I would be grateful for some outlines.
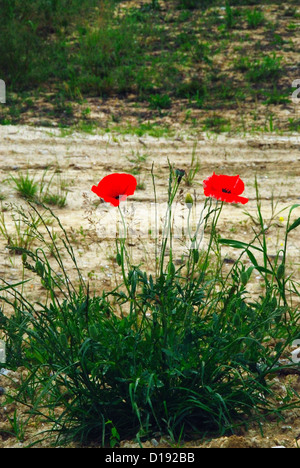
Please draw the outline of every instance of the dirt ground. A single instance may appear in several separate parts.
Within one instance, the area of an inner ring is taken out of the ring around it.
[[[246,206],[225,204],[218,226],[221,236],[247,242],[252,236],[255,224],[245,213],[245,209],[254,216],[256,212],[255,175],[258,180],[262,202],[262,210],[267,220],[271,216],[273,195],[277,214],[283,208],[300,203],[300,134],[281,135],[271,134],[227,135],[200,134],[196,137],[184,131],[179,131],[171,138],[140,137],[131,135],[105,134],[74,134],[62,137],[60,130],[23,126],[1,126],[0,131],[0,193],[6,198],[1,202],[8,229],[12,229],[9,203],[23,203],[6,180],[9,176],[27,172],[38,181],[48,167],[50,172],[57,169],[68,191],[66,207],[53,209],[72,239],[79,266],[85,278],[89,279],[91,289],[109,288],[120,280],[120,273],[114,261],[115,251],[114,241],[103,234],[103,226],[109,226],[113,211],[104,204],[98,202],[96,195],[91,192],[91,185],[97,185],[101,178],[113,172],[134,172],[139,184],[135,194],[129,198],[126,206],[130,212],[131,206],[143,207],[141,214],[154,201],[151,174],[152,162],[156,176],[158,201],[162,204],[167,200],[168,174],[168,159],[177,168],[189,170],[194,146],[200,163],[200,170],[189,188],[183,181],[178,208],[184,214],[184,197],[188,191],[196,198],[200,207],[204,200],[202,181],[213,173],[233,175],[239,174],[245,184],[244,196],[250,199]],[[191,442],[184,445],[200,447],[250,448],[281,446],[292,448],[297,446],[296,438],[300,434],[299,411],[286,413],[284,420],[279,422],[268,420],[263,424],[264,432],[263,437],[258,426],[252,425],[249,431],[233,437]],[[148,227],[143,226],[131,233],[130,248],[134,259],[142,260],[149,271],[153,268],[151,257],[153,244]],[[12,257],[6,248],[7,241],[0,235],[0,277],[10,282],[19,281],[22,270],[20,256]],[[1,408],[0,421],[0,447],[23,447],[32,440],[40,429],[32,423],[23,443],[18,442],[15,437],[5,435],[4,431],[12,429],[7,420],[7,414],[13,415],[14,407]],[[283,242],[284,225],[287,221],[288,210],[275,216],[276,225],[270,230],[268,238],[269,253],[275,255]],[[288,251],[289,267],[298,279],[300,270],[300,251],[299,230],[291,233]],[[33,299],[38,297],[43,290],[38,278],[33,278],[26,288],[29,296]],[[300,375],[279,376],[275,383],[280,387],[289,381],[300,392]],[[169,447],[169,441],[165,438],[146,442],[145,447]],[[254,279],[254,291],[259,291],[261,277],[257,274]],[[184,246],[179,237],[177,262],[184,251]],[[292,219],[299,217],[300,207],[293,211]],[[123,441],[121,447],[134,446],[133,442]],[[228,251],[228,258],[235,258],[238,252]],[[0,376],[0,386],[6,386],[5,378]],[[74,268],[70,265],[69,276],[76,274]]]

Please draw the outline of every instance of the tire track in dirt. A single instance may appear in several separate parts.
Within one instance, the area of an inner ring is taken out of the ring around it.
[[[248,135],[200,135],[181,134],[169,139],[146,136],[141,137],[129,135],[106,134],[102,135],[73,134],[65,137],[60,136],[60,130],[20,126],[2,126],[0,130],[0,172],[1,190],[7,197],[3,203],[18,202],[18,198],[8,185],[2,182],[11,174],[27,171],[37,180],[41,179],[47,167],[59,169],[62,177],[68,186],[67,206],[56,211],[66,229],[90,231],[91,227],[87,217],[87,199],[91,208],[96,196],[90,192],[90,187],[110,172],[131,172],[138,167],[139,172],[136,176],[139,182],[144,183],[144,190],[137,190],[129,202],[148,204],[154,201],[151,174],[151,168],[153,161],[157,184],[157,197],[160,202],[166,201],[168,182],[168,160],[178,168],[188,171],[194,146],[197,142],[196,153],[200,162],[200,172],[196,175],[192,188],[182,184],[183,194],[196,191],[198,199],[203,199],[202,181],[214,172],[232,175],[239,174],[245,183],[244,196],[250,198],[246,208],[253,216],[256,212],[256,196],[254,182],[255,175],[259,184],[262,201],[262,212],[266,217],[270,216],[272,192],[278,205],[277,210],[300,202],[300,139],[298,135],[276,135],[270,134]],[[252,237],[252,227],[248,217],[244,214],[245,206],[226,204],[220,218],[219,229],[223,237],[237,238],[244,241]],[[81,254],[83,263],[88,269],[98,271],[100,266],[94,251],[102,244],[104,249],[99,257],[107,255],[108,250],[104,246],[103,239],[95,239],[89,243],[89,249]],[[300,243],[296,229],[292,234],[289,250],[297,267],[299,261]],[[1,251],[3,269],[10,268],[7,253]],[[280,238],[273,239],[270,232],[270,240],[275,254]],[[138,156],[143,156],[144,162],[129,162]],[[106,268],[109,262],[102,260],[101,265]],[[299,216],[299,211],[295,210],[295,215]]]

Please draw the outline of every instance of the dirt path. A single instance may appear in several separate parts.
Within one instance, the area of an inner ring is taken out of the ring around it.
[[[37,180],[41,179],[46,168],[59,169],[61,179],[65,181],[68,191],[66,207],[54,209],[66,230],[74,236],[74,246],[77,252],[79,266],[95,287],[104,286],[110,287],[113,281],[118,281],[118,272],[113,269],[114,241],[104,240],[90,223],[89,218],[101,220],[104,216],[111,216],[104,205],[93,205],[97,197],[91,191],[91,186],[98,183],[103,176],[113,172],[135,172],[140,187],[130,199],[137,206],[148,206],[153,200],[153,191],[151,177],[151,166],[154,161],[154,171],[157,176],[157,195],[159,202],[166,201],[168,181],[168,159],[178,168],[188,171],[194,146],[197,140],[196,154],[202,164],[191,188],[183,184],[182,201],[187,192],[196,193],[200,204],[203,199],[202,181],[214,172],[232,175],[239,174],[245,183],[244,195],[250,199],[246,209],[252,214],[256,213],[255,174],[258,179],[262,201],[262,209],[266,217],[270,216],[272,192],[278,205],[276,211],[300,202],[300,138],[298,134],[286,136],[267,134],[240,136],[202,134],[197,138],[183,133],[172,139],[109,134],[101,135],[74,134],[66,137],[60,137],[60,131],[26,126],[1,126],[0,131],[0,193],[5,196],[2,206],[7,207],[9,203],[21,203],[15,192],[4,180],[11,174],[16,175],[19,171],[25,174],[27,170]],[[219,222],[220,234],[243,241],[250,238],[252,231],[251,219],[245,215],[243,206],[226,204]],[[269,439],[261,439],[257,431],[232,443],[268,446],[279,445],[294,446],[296,433],[300,431],[296,415],[291,415],[289,419],[275,429],[271,424]],[[0,236],[0,276],[8,281],[20,280],[20,256],[10,259],[4,238]],[[299,231],[294,230],[289,247],[290,263],[296,275],[300,270],[300,250]],[[277,219],[277,230],[271,230],[269,236],[270,252],[275,254],[282,240],[287,211],[281,220]],[[147,244],[153,242],[145,236],[141,243],[137,238],[132,243],[133,255],[139,255],[151,269],[151,259],[147,253]],[[42,288],[38,280],[33,279],[31,291],[35,297]],[[8,216],[7,227],[12,228],[8,211],[3,214]],[[232,444],[226,439],[220,440],[220,444]],[[295,376],[295,384],[299,387],[299,376]],[[5,442],[5,446],[16,443],[12,440]],[[293,215],[299,217],[299,207]],[[0,430],[4,419],[0,418]]]
[[[262,209],[267,219],[270,215],[272,193],[278,206],[276,211],[300,202],[300,136],[255,135],[245,136],[207,135],[203,134],[196,140],[187,134],[182,134],[172,139],[113,135],[97,135],[75,134],[62,138],[59,131],[39,128],[0,126],[0,178],[2,182],[11,174],[16,176],[19,171],[25,174],[27,170],[37,180],[41,179],[47,167],[60,170],[60,176],[68,189],[67,204],[64,208],[56,210],[65,228],[82,232],[76,238],[82,261],[92,270],[97,271],[99,267],[99,257],[95,258],[94,249],[103,243],[103,237],[91,237],[92,232],[87,209],[95,220],[101,220],[106,209],[102,204],[97,208],[92,204],[98,199],[90,190],[92,185],[97,184],[102,177],[113,172],[134,172],[140,187],[128,201],[144,207],[154,201],[151,174],[151,166],[154,161],[154,170],[157,177],[157,199],[161,204],[167,200],[168,168],[168,159],[178,168],[189,170],[194,145],[197,141],[196,153],[201,166],[191,188],[183,185],[182,199],[188,191],[197,196],[199,203],[203,203],[202,181],[214,172],[234,175],[239,174],[245,183],[245,191],[243,195],[250,199],[245,208],[252,214],[256,214],[256,199],[254,180],[257,175],[262,201]],[[225,204],[219,224],[220,233],[242,240],[251,236],[252,228],[250,220],[244,213],[245,206]],[[2,205],[20,200],[8,184],[1,183],[1,193],[7,196]],[[299,246],[296,230],[290,242],[290,251],[293,255],[293,263],[299,262]],[[279,236],[271,231],[269,238],[271,250],[280,244],[282,230],[278,219]],[[2,262],[1,274],[8,275],[8,260],[6,252]],[[285,223],[288,212],[284,212],[283,217]],[[102,258],[100,264],[106,261]]]

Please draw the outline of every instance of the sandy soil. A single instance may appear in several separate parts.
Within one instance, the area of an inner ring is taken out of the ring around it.
[[[151,176],[151,167],[154,162],[154,171],[157,176],[157,197],[160,204],[167,200],[168,170],[168,158],[175,167],[188,171],[195,142],[197,143],[196,152],[201,165],[192,187],[187,187],[183,181],[178,210],[184,211],[183,199],[188,191],[197,198],[200,207],[203,202],[202,181],[214,172],[234,175],[239,174],[245,183],[245,191],[243,195],[249,198],[249,203],[245,206],[225,204],[219,223],[219,231],[222,236],[246,241],[251,238],[254,224],[244,212],[246,208],[254,216],[256,212],[256,198],[254,184],[255,174],[258,179],[262,201],[262,210],[267,220],[271,215],[272,193],[277,204],[276,213],[285,207],[300,203],[300,138],[298,134],[286,136],[270,134],[253,134],[244,136],[200,134],[197,138],[183,132],[170,139],[111,134],[100,135],[74,134],[61,138],[60,131],[26,126],[0,126],[0,193],[6,197],[2,204],[8,229],[12,229],[10,203],[23,203],[9,184],[5,181],[9,176],[28,172],[37,180],[41,179],[47,167],[50,173],[58,169],[68,191],[67,204],[64,208],[54,208],[67,232],[72,236],[79,266],[85,278],[89,278],[91,288],[96,289],[112,286],[121,279],[114,260],[115,248],[113,239],[106,239],[101,229],[109,224],[113,212],[104,204],[99,204],[96,196],[91,191],[91,186],[98,183],[103,176],[113,172],[135,172],[140,187],[128,201],[127,206],[129,212],[133,205],[145,209],[154,201]],[[195,446],[254,447],[270,447],[278,445],[295,448],[295,439],[300,432],[298,413],[291,413],[279,424],[270,421],[265,426],[265,438],[261,436],[257,427],[251,428],[250,432],[239,437],[193,442]],[[139,231],[132,232],[130,246],[133,258],[143,260],[147,269],[152,270],[151,250],[153,246],[153,240],[143,225],[143,234]],[[0,277],[8,281],[20,280],[21,265],[20,256],[11,257],[5,248],[6,240],[0,236]],[[283,241],[284,226],[287,220],[287,210],[281,214],[283,221],[276,216],[276,226],[270,229],[268,240],[271,255],[275,254]],[[291,271],[299,278],[300,266],[300,253],[299,230],[292,231],[288,252]],[[9,428],[4,408],[0,417],[0,446],[19,446],[14,437],[1,436],[1,430]],[[28,287],[28,294],[36,298],[43,290],[38,279],[33,278]],[[300,377],[296,375],[278,379],[279,387],[285,379],[293,379],[294,386],[300,391]],[[178,239],[178,261],[184,250],[182,242]],[[300,207],[293,211],[292,220],[300,216]],[[238,252],[228,251],[228,256],[233,259]],[[259,275],[257,275],[255,287],[259,289]],[[167,446],[166,441],[159,441],[159,446]],[[70,278],[75,273],[70,264]],[[0,377],[0,384],[4,385],[3,378]],[[150,448],[155,442],[148,442]],[[121,444],[126,447],[126,441]]]

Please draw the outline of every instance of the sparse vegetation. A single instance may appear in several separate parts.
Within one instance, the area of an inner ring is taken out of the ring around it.
[[[175,0],[168,2],[168,9],[163,1],[154,1],[120,10],[118,1],[87,0],[80,2],[73,0],[66,8],[66,2],[48,2],[45,8],[42,0],[36,2],[35,8],[31,11],[28,2],[17,1],[12,5],[6,0],[2,0],[0,25],[5,33],[0,37],[0,75],[5,78],[9,92],[9,107],[0,107],[0,121],[2,125],[17,123],[39,111],[41,115],[40,122],[45,121],[37,102],[41,97],[50,119],[58,120],[63,130],[71,126],[83,132],[93,133],[98,129],[110,128],[109,121],[97,123],[91,115],[91,108],[84,100],[97,98],[103,101],[117,97],[126,101],[133,96],[137,103],[147,103],[149,111],[149,121],[177,112],[177,108],[188,98],[190,107],[207,112],[216,112],[218,108],[226,109],[244,108],[246,103],[276,105],[290,102],[289,88],[286,84],[288,75],[292,83],[291,67],[285,60],[284,49],[293,50],[293,35],[296,30],[296,24],[288,20],[296,18],[299,13],[293,1],[288,2],[286,10],[276,10],[276,18],[285,18],[286,28],[270,20],[261,8],[260,2],[229,1]],[[229,44],[247,42],[247,52],[242,48],[233,55]],[[263,39],[256,40],[252,37],[259,28],[264,31]],[[119,127],[121,117],[114,113],[110,116]],[[203,128],[205,117],[203,113],[198,128]],[[75,103],[82,108],[82,112],[75,112]],[[280,125],[288,129],[288,122],[280,121]],[[265,99],[266,93],[272,93],[273,98]],[[235,126],[234,119],[230,124],[232,130]],[[90,17],[86,22],[83,12]],[[255,89],[259,85],[261,93]],[[196,120],[190,122],[195,127]],[[262,106],[259,112],[265,112]]]

